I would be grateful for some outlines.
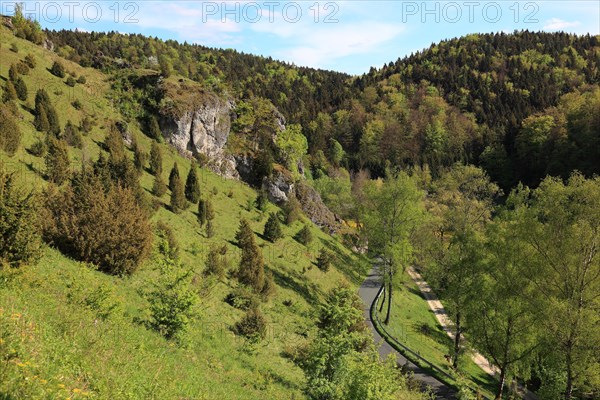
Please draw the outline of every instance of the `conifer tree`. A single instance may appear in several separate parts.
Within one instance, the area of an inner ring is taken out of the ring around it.
[[[185,195],[187,200],[194,204],[198,203],[200,196],[200,188],[199,181],[197,173],[197,167],[195,163],[193,163],[187,177],[186,181],[185,190]]]
[[[333,256],[326,248],[322,248],[319,253],[319,255],[317,261],[317,265],[319,269],[325,272],[327,272],[329,269],[333,260]]]
[[[212,219],[208,219],[210,220],[207,220],[206,229],[206,234],[207,238],[211,238],[213,237],[215,233],[215,229],[214,224]]]
[[[145,153],[139,145],[135,136],[133,136],[132,143],[132,149],[134,153],[134,164],[138,173],[142,172],[147,159],[147,153]]]
[[[69,120],[65,126],[63,136],[69,145],[77,148],[81,149],[83,145],[83,139],[79,130],[74,124]]]
[[[171,181],[170,179],[171,185],[171,199],[170,206],[171,204],[171,209],[174,213],[178,213],[185,209],[187,204],[185,197],[183,184],[180,179],[178,175],[175,175]]]
[[[253,240],[254,234],[247,219],[242,218],[237,232],[235,238],[239,247],[242,248],[248,245],[251,240]]]
[[[37,203],[36,199],[32,193],[25,193],[14,184],[14,175],[5,173],[2,163],[0,161],[0,264],[6,263],[14,267],[33,261],[40,255],[41,243]]]
[[[60,78],[64,78],[65,76],[65,71],[64,67],[60,62],[56,61],[55,61],[52,66],[50,72],[54,75]]]
[[[313,238],[312,234],[308,225],[304,225],[302,229],[298,232],[297,236],[297,240],[301,243],[306,246],[313,240]]]
[[[280,224],[279,219],[276,213],[271,213],[264,229],[264,235],[266,239],[272,242],[276,242],[278,240],[283,237],[283,235]]]
[[[24,81],[21,77],[18,77],[14,82],[14,88],[15,88],[18,99],[22,101],[26,101],[28,96],[28,92],[27,87]]]
[[[207,256],[206,263],[206,267],[204,271],[204,276],[215,276],[219,279],[223,279],[225,276],[226,261],[224,257],[227,251],[227,246],[220,247],[216,247],[216,246],[211,248]]]
[[[155,175],[159,175],[162,173],[163,165],[162,156],[162,152],[160,147],[158,143],[152,142],[150,154],[149,167],[150,165],[150,172]]]
[[[149,121],[149,132],[148,136],[153,139],[160,141],[162,140],[162,135],[159,124],[156,118],[157,117],[152,116]]]
[[[180,180],[180,176],[178,168],[177,163],[175,162],[170,172],[169,177],[169,188],[172,192],[174,189],[174,184],[175,180]]]
[[[207,201],[208,200],[200,199],[198,203],[198,211],[197,218],[200,225],[202,227],[206,224],[207,220],[206,216],[207,204],[206,205]]]
[[[249,286],[257,293],[261,293],[265,285],[265,281],[264,260],[261,251],[256,242],[252,231],[247,220],[243,219],[240,224],[240,228],[236,237],[241,248],[242,254],[241,259],[237,273],[237,277],[240,283]]]
[[[61,130],[57,112],[52,105],[49,97],[47,93],[44,89],[39,89],[36,94],[35,101],[35,116],[34,125],[39,131],[43,131],[51,133],[57,137],[59,137]],[[48,122],[48,129],[45,128],[46,124],[43,120],[43,114],[45,114]]]
[[[160,174],[156,175],[155,176],[152,191],[153,195],[159,198],[163,196],[167,191],[167,187]]]
[[[40,107],[36,114],[34,121],[34,124],[37,130],[41,132],[48,132],[50,129],[50,127],[45,107]]]
[[[122,160],[125,156],[125,148],[123,138],[119,132],[117,127],[113,124],[112,124],[106,136],[104,141],[104,145],[106,148],[110,155],[111,159],[116,160]]]
[[[19,76],[17,68],[15,64],[11,64],[10,68],[9,69],[9,80],[13,82],[15,82],[18,78]]]
[[[4,150],[9,156],[13,156],[19,148],[21,141],[21,132],[17,123],[14,115],[7,105],[0,104],[0,149]]]
[[[45,158],[46,170],[46,175],[49,181],[54,183],[60,185],[68,179],[70,163],[69,159],[67,143],[63,140],[57,139],[52,136],[48,136],[48,150]]]
[[[13,83],[9,80],[8,80],[5,85],[3,93],[3,99],[2,97],[3,102],[13,101],[17,99],[18,98],[16,90]]]

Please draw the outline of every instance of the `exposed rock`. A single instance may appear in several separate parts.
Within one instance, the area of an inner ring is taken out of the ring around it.
[[[323,202],[318,192],[305,182],[299,181],[296,185],[295,194],[301,205],[304,212],[311,221],[321,227],[326,227],[330,233],[335,233],[340,229],[341,223],[341,219],[334,214]]]
[[[161,129],[166,140],[175,147],[183,154],[189,156],[201,154],[210,160],[208,166],[216,172],[227,177],[238,179],[239,175],[236,169],[236,160],[233,156],[225,154],[225,147],[230,133],[231,123],[231,113],[234,106],[231,101],[222,100],[218,96],[198,93],[198,98],[202,98],[202,102],[187,110],[182,111],[179,115],[161,116],[160,121]]]
[[[52,51],[54,51],[54,43],[50,40],[46,38],[42,43],[42,47],[47,50]]]
[[[278,170],[273,173],[272,178],[264,178],[262,185],[262,188],[266,193],[270,201],[276,204],[280,205],[288,201],[288,197],[294,188],[294,184],[292,178],[283,172]]]

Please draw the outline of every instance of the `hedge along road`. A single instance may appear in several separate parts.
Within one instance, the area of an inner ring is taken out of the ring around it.
[[[372,332],[374,337],[375,343],[379,345],[378,351],[381,357],[384,358],[391,354],[395,355],[399,365],[403,366],[413,373],[413,377],[417,380],[430,387],[436,395],[436,399],[455,399],[455,390],[446,385],[427,373],[423,368],[418,367],[397,351],[382,337],[376,329],[371,318],[371,307],[376,300],[382,285],[378,268],[375,266],[369,273],[359,290],[359,294],[364,304],[364,315],[368,325]]]

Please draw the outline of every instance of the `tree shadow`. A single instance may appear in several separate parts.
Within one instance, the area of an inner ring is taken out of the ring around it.
[[[318,303],[318,297],[320,290],[316,284],[308,282],[301,274],[295,271],[280,271],[275,269],[269,268],[277,285],[283,288],[286,288],[294,291],[304,298],[309,304],[314,305]]]
[[[320,238],[320,243],[336,257],[332,263],[333,266],[351,281],[357,284],[362,284],[362,276],[357,269],[352,267],[356,262],[350,255],[342,253],[339,248],[329,241],[322,238]]]

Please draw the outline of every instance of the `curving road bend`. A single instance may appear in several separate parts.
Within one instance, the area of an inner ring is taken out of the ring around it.
[[[410,362],[381,337],[375,328],[371,320],[370,311],[371,305],[375,300],[381,286],[380,274],[376,266],[369,273],[359,290],[359,295],[364,304],[364,316],[373,334],[375,342],[378,346],[378,350],[381,357],[384,358],[391,354],[395,355],[399,365],[405,365],[412,372],[415,379],[430,387],[436,395],[436,399],[455,399],[455,391],[432,376],[427,374],[423,369]]]

